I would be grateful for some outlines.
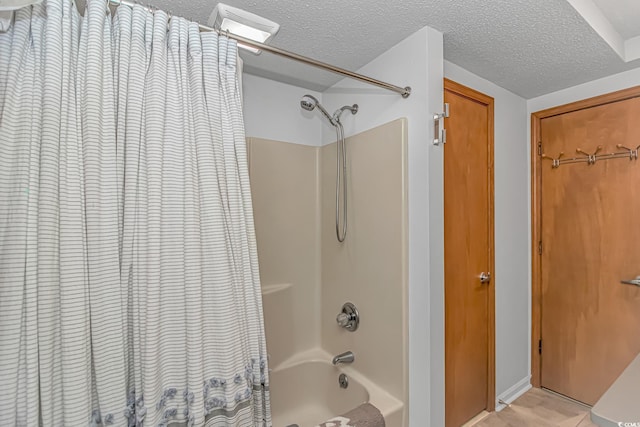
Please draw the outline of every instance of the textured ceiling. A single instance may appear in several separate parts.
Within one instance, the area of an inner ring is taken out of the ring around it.
[[[573,8],[564,0],[394,0],[325,0],[321,1],[299,0],[225,0],[229,4],[281,23],[280,33],[274,38],[273,45],[349,69],[356,70],[417,30],[427,25],[444,33],[446,59],[515,93],[527,98],[533,97],[640,66],[640,60],[625,63]],[[339,76],[266,53],[259,56],[244,54],[246,72],[322,91],[339,80]],[[216,2],[211,0],[149,0],[154,6],[205,24]],[[389,82],[400,86],[404,82]]]

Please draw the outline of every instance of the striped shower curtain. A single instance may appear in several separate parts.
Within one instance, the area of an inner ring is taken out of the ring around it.
[[[235,43],[213,33],[199,33],[197,25],[162,13],[121,6],[112,17],[104,0],[89,0],[83,18],[71,0],[51,0],[16,12],[10,31],[0,35],[0,426],[271,426],[267,361],[243,122],[236,69],[237,49]]]

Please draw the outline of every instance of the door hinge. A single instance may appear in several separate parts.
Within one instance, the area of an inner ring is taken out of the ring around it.
[[[542,156],[542,144],[540,140],[538,143],[537,149],[538,153],[538,156]]]
[[[539,241],[538,246],[538,254],[541,255],[542,255],[543,249],[542,241]]]
[[[434,135],[433,144],[438,145],[441,143],[446,143],[446,130],[444,127],[443,119],[449,117],[449,103],[445,103],[444,108],[442,113],[438,113],[433,115],[434,125]]]
[[[542,353],[542,341],[540,338],[539,342],[539,346],[538,348],[540,356]]]

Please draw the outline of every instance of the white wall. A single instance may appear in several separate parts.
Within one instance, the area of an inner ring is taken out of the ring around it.
[[[401,86],[412,86],[412,94],[407,100],[394,93],[374,88],[346,79],[323,93],[323,102],[330,112],[343,105],[358,103],[361,110],[354,116],[344,114],[343,122],[348,136],[402,117],[408,118],[409,287],[409,423],[411,427],[444,426],[444,314],[443,281],[443,190],[442,149],[431,144],[433,126],[429,118],[433,113],[442,109],[443,45],[442,33],[424,27],[362,68],[357,72]],[[323,142],[335,141],[333,130],[325,124]]]
[[[318,92],[303,88],[251,75],[244,73],[243,79],[244,115],[246,136],[299,144],[317,146],[321,145],[322,131],[322,123],[320,115],[315,112],[307,112],[300,107],[300,101],[303,95],[308,94],[320,99],[322,95]]]
[[[495,242],[495,267],[494,282],[496,293],[496,397],[505,400],[530,383],[530,371],[528,361],[530,356],[529,321],[530,304],[529,295],[529,240],[530,228],[528,220],[529,178],[525,165],[528,157],[526,100],[446,60],[444,67],[445,77],[481,92],[494,98],[494,120]]]
[[[636,68],[628,71],[582,84],[558,91],[527,100],[527,107],[528,113],[536,112],[545,109],[589,98],[627,88],[640,85],[640,68]],[[529,141],[531,135],[527,134],[527,140]]]

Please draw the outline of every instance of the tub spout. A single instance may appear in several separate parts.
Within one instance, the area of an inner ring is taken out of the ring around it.
[[[335,365],[342,363],[343,364],[353,363],[355,359],[355,357],[352,351],[348,351],[338,355],[333,358],[332,363]]]

